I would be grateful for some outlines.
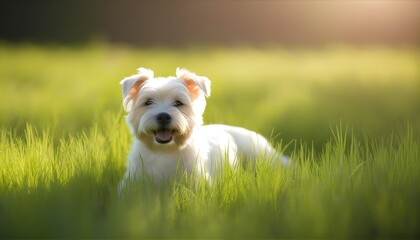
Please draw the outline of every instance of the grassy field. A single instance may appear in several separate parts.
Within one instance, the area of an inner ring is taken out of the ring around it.
[[[416,48],[354,47],[337,46],[320,49],[284,49],[276,47],[257,49],[242,47],[234,48],[144,49],[98,44],[75,47],[20,45],[0,43],[0,237],[5,238],[185,238],[313,238],[318,237],[341,238],[418,238],[420,221],[420,161],[420,50]],[[205,115],[205,122],[232,124],[255,130],[272,139],[273,145],[293,158],[292,168],[270,167],[261,162],[254,169],[224,170],[222,175],[211,187],[181,174],[180,179],[157,186],[147,181],[133,182],[128,185],[123,198],[118,197],[116,187],[122,175],[131,139],[123,117],[119,81],[141,66],[153,69],[158,76],[174,75],[176,66],[184,67],[212,79],[212,92]]]

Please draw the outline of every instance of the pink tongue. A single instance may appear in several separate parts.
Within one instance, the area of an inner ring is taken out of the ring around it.
[[[170,141],[172,137],[172,132],[168,130],[161,130],[156,132],[156,139],[160,141],[165,142]]]

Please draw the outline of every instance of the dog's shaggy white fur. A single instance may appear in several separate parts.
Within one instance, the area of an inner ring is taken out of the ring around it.
[[[138,68],[138,74],[126,78],[121,81],[123,96],[123,106],[128,113],[126,120],[133,136],[133,142],[125,177],[122,181],[120,187],[124,185],[128,177],[139,177],[145,173],[151,176],[156,182],[173,177],[176,170],[180,167],[188,172],[196,171],[198,177],[204,177],[211,182],[217,168],[228,162],[231,166],[235,166],[239,156],[252,161],[260,156],[265,159],[278,159],[284,162],[288,159],[280,157],[264,137],[254,132],[242,128],[224,125],[203,125],[202,115],[206,105],[206,99],[210,94],[210,82],[207,77],[199,76],[187,70],[178,68],[176,72],[176,77],[154,77],[154,72],[148,69]]]

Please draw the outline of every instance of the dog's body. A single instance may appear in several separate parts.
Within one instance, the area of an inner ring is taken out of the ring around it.
[[[197,175],[205,174],[206,179],[211,180],[217,167],[222,165],[225,161],[235,166],[238,156],[244,156],[252,160],[263,154],[270,158],[277,157],[275,151],[263,137],[251,131],[242,128],[223,125],[207,125],[199,128],[190,138],[191,144],[188,144],[183,148],[173,152],[156,152],[151,150],[139,140],[135,138],[129,156],[129,162],[128,167],[129,175],[134,176],[145,171],[157,181],[167,178],[171,178],[176,171],[177,167],[182,167],[190,172],[196,170]]]
[[[195,171],[198,177],[203,177],[211,181],[218,167],[228,163],[233,166],[237,164],[238,157],[253,161],[258,158],[288,160],[279,156],[264,137],[254,132],[242,128],[224,125],[210,125],[202,126],[202,116],[206,104],[205,97],[210,95],[210,82],[206,77],[202,77],[183,69],[177,69],[177,77],[154,78],[152,70],[140,68],[138,74],[124,79],[121,83],[123,87],[124,107],[128,112],[127,121],[134,138],[125,178],[121,183],[123,185],[128,177],[139,177],[146,173],[157,182],[174,176],[177,169],[181,168],[190,172]]]

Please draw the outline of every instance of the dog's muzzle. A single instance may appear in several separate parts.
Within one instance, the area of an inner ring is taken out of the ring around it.
[[[160,129],[155,132],[155,139],[158,143],[163,144],[165,144],[171,142],[173,138],[173,133],[174,131],[169,129],[168,127],[170,124],[172,120],[172,117],[167,113],[160,113],[156,116],[156,120],[159,125]]]

